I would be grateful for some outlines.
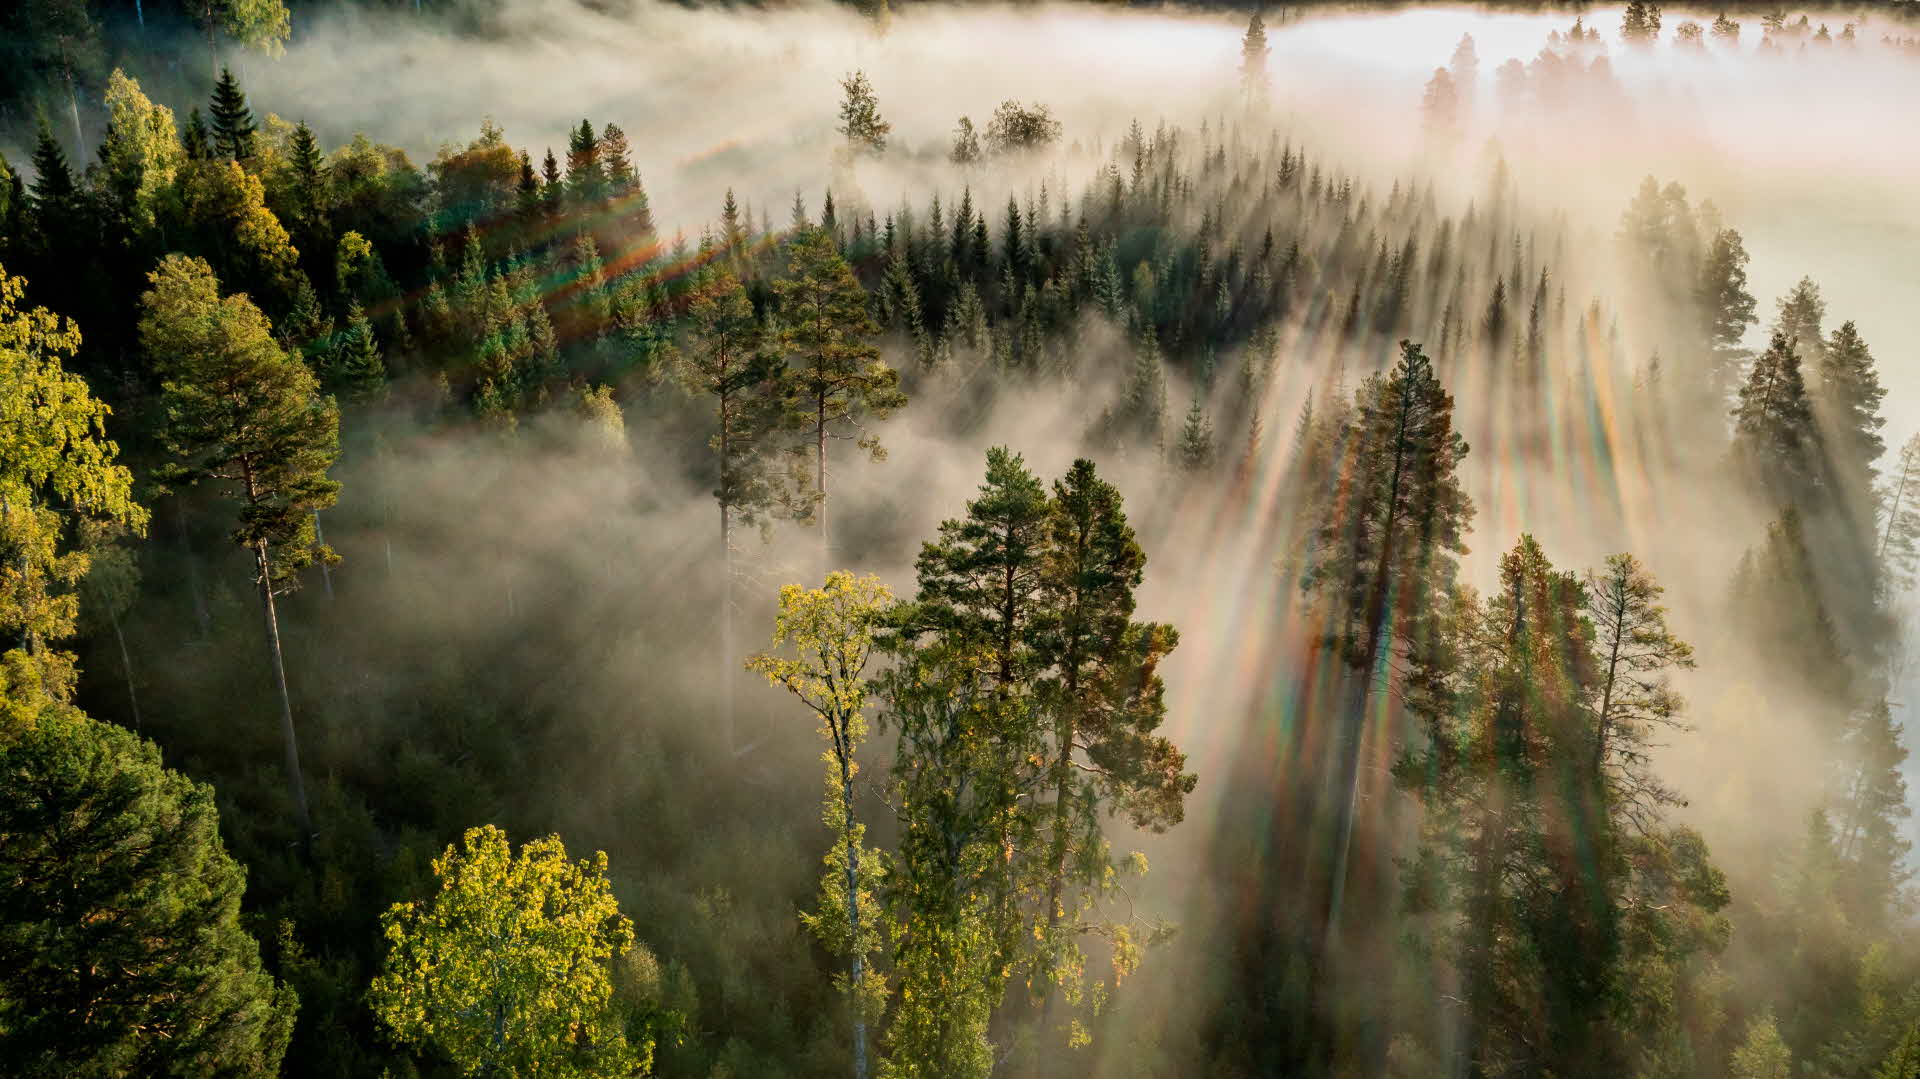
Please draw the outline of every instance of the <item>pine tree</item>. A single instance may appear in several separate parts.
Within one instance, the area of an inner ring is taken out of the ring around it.
[[[220,155],[230,160],[243,162],[252,156],[256,126],[244,94],[240,89],[230,69],[223,67],[209,107],[212,127],[212,148]]]
[[[1748,325],[1756,322],[1754,297],[1747,289],[1746,265],[1750,260],[1738,231],[1723,228],[1715,235],[1702,264],[1699,282],[1695,290],[1695,301],[1702,319],[1705,351],[1702,387],[1714,403],[1726,402],[1731,395],[1748,354],[1741,346]]]
[[[337,452],[338,415],[331,399],[320,397],[312,373],[273,343],[270,323],[243,294],[221,296],[210,267],[202,260],[170,254],[150,276],[139,328],[143,345],[163,375],[168,422],[163,439],[174,460],[166,475],[182,481],[214,480],[243,505],[234,539],[251,553],[281,707],[281,725],[293,807],[304,843],[312,834],[282,656],[275,596],[297,586],[299,571],[316,560],[333,561],[336,556],[314,536],[314,513],[334,504],[340,485],[325,475]]]
[[[1771,329],[1774,334],[1782,335],[1804,359],[1813,363],[1817,369],[1822,358],[1821,353],[1824,345],[1822,324],[1827,308],[1816,283],[1804,276],[1788,293],[1777,301],[1775,321]]]
[[[1742,475],[1780,503],[1804,507],[1812,506],[1827,488],[1824,449],[1802,376],[1800,354],[1785,333],[1776,332],[1768,349],[1754,360],[1733,411],[1734,423],[1733,458]]]
[[[328,391],[348,400],[364,400],[378,396],[385,389],[387,372],[379,343],[362,306],[357,299],[349,302],[346,323],[335,342],[332,361],[327,372]]]
[[[1368,700],[1386,676],[1390,658],[1399,652],[1411,656],[1416,666],[1431,640],[1455,567],[1452,555],[1466,551],[1462,537],[1473,509],[1455,474],[1469,447],[1452,426],[1452,402],[1419,346],[1403,340],[1401,359],[1389,375],[1371,377],[1355,396],[1356,415],[1336,469],[1347,496],[1327,506],[1313,530],[1303,588],[1322,597],[1327,641],[1350,670],[1354,702],[1341,708],[1337,769],[1340,784],[1334,795],[1334,863],[1327,918],[1328,938],[1337,939]]]
[[[878,330],[868,310],[866,293],[824,229],[807,229],[791,246],[788,277],[774,284],[783,326],[782,346],[793,359],[793,408],[795,424],[810,431],[815,468],[812,491],[813,517],[820,528],[823,556],[831,553],[827,511],[829,438],[849,438],[876,460],[884,459],[885,450],[865,426],[868,418],[882,419],[907,402],[896,371],[883,362],[871,339]]]
[[[1185,771],[1185,754],[1158,731],[1167,714],[1159,666],[1179,643],[1171,625],[1135,621],[1135,592],[1144,578],[1146,556],[1127,520],[1119,491],[1098,476],[1094,463],[1082,457],[1054,484],[1042,585],[1047,604],[1056,614],[1039,635],[1039,656],[1052,675],[1043,682],[1041,699],[1051,720],[1050,770],[1045,783],[1051,802],[1043,923],[1034,933],[1041,952],[1038,992],[1051,1004],[1050,990],[1074,999],[1084,960],[1079,940],[1099,926],[1097,911],[1121,877],[1098,822],[1101,814],[1125,814],[1135,827],[1158,832],[1179,823],[1197,777]]]
[[[0,1053],[16,1075],[270,1075],[278,1072],[293,1026],[295,995],[262,970],[258,946],[240,918],[247,871],[228,854],[220,837],[213,788],[163,766],[157,748],[116,726],[94,721],[44,693],[30,662],[8,664],[8,723],[0,735],[0,770],[10,778],[0,789],[0,872],[10,882],[0,912],[0,968],[6,971],[7,1022],[0,1029]]]
[[[1874,466],[1886,449],[1879,432],[1886,422],[1879,409],[1886,393],[1879,381],[1873,356],[1850,320],[1832,333],[1820,355],[1818,387],[1813,398],[1814,412],[1820,423],[1824,444],[1830,450],[1837,480],[1864,517],[1876,473]]]
[[[723,270],[698,284],[689,300],[688,315],[692,330],[688,348],[668,354],[672,371],[685,391],[712,403],[716,429],[710,444],[716,455],[717,479],[713,494],[719,507],[723,564],[721,661],[731,665],[735,651],[732,641],[736,547],[734,533],[736,523],[755,525],[774,503],[777,492],[768,468],[784,373],[743,287],[730,272]],[[723,678],[727,747],[733,750],[732,699],[730,683]]]
[[[1902,892],[1912,873],[1905,866],[1911,843],[1905,838],[1903,820],[1910,816],[1903,767],[1909,753],[1902,743],[1903,726],[1893,719],[1889,704],[1884,697],[1853,715],[1844,746],[1845,790],[1837,805],[1836,851],[1842,867],[1839,893],[1852,925],[1868,933],[1881,933],[1908,911]]]
[[[1586,575],[1584,604],[1595,629],[1593,647],[1597,668],[1592,769],[1607,785],[1606,795],[1612,811],[1643,832],[1650,831],[1660,812],[1680,800],[1652,774],[1651,751],[1660,732],[1680,727],[1681,700],[1670,685],[1669,672],[1694,668],[1692,648],[1671,634],[1659,599],[1664,591],[1631,553],[1608,557],[1603,571]]]

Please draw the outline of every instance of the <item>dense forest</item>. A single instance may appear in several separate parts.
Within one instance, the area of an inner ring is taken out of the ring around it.
[[[1655,3],[1526,13],[849,8],[24,1],[0,27],[0,1072],[29,1076],[1372,1076],[1920,1079],[1920,973],[1903,721],[1920,523],[1920,383],[1891,358],[1914,351],[1920,160],[1895,132],[1920,82],[1920,26],[1889,10],[1664,11]]]

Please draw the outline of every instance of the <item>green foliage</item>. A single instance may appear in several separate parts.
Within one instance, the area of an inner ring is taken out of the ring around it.
[[[791,650],[792,656],[761,653],[749,658],[746,666],[795,696],[819,719],[819,730],[829,743],[823,821],[836,834],[821,887],[819,908],[802,919],[832,952],[849,957],[849,972],[837,979],[849,1002],[853,1030],[852,1049],[856,1077],[864,1077],[866,1069],[866,1026],[885,1000],[884,979],[865,962],[879,943],[876,890],[879,864],[875,853],[864,849],[864,826],[854,816],[854,784],[859,768],[855,756],[869,729],[865,713],[869,684],[864,670],[875,649],[875,630],[884,612],[894,604],[892,593],[877,577],[857,578],[843,570],[828,574],[823,588],[810,590],[794,584],[782,587],[773,636],[773,647]]]
[[[340,485],[326,476],[337,452],[338,414],[331,400],[319,396],[313,374],[274,343],[267,318],[243,295],[224,295],[205,261],[169,255],[149,277],[152,287],[143,297],[141,341],[163,375],[168,422],[165,445],[176,460],[167,476],[187,483],[212,480],[243,505],[233,541],[260,552],[262,578],[280,590],[294,585],[299,569],[333,554],[313,537],[313,512],[333,505]]]
[[[243,93],[229,68],[223,68],[214,90],[209,110],[214,150],[232,161],[244,161],[253,156],[254,140],[257,129]]]
[[[437,1049],[462,1075],[550,1077],[628,1076],[650,1070],[652,1041],[629,1031],[614,1003],[610,965],[634,947],[633,925],[619,910],[608,880],[605,853],[574,863],[557,836],[529,841],[513,852],[502,830],[491,825],[467,830],[459,850],[451,845],[432,865],[440,887],[428,900],[395,904],[381,919],[388,946],[386,968],[368,990],[371,1009],[402,1043]]]
[[[1730,1079],[1789,1079],[1792,1069],[1792,1054],[1781,1037],[1771,1015],[1766,1015],[1752,1021],[1741,1044],[1733,1051],[1728,1072]]]
[[[840,107],[838,132],[846,139],[849,149],[858,154],[880,155],[885,152],[892,125],[881,118],[875,93],[864,72],[856,71],[844,77],[841,81],[844,98]]]
[[[212,788],[163,767],[154,745],[46,699],[33,706],[8,687],[9,716],[0,732],[0,894],[0,1032],[0,1049],[11,1073],[23,1076],[277,1076],[297,1005],[293,994],[261,970],[258,947],[240,923],[240,902],[247,875],[221,844]],[[13,651],[8,667],[29,662]]]

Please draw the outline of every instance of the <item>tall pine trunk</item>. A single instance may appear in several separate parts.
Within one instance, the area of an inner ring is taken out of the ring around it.
[[[1366,716],[1376,671],[1384,678],[1383,660],[1387,650],[1387,605],[1390,594],[1388,580],[1396,544],[1399,500],[1408,449],[1406,436],[1411,408],[1411,379],[1405,379],[1401,393],[1381,545],[1368,595],[1365,647],[1359,666],[1361,676],[1355,694],[1356,700],[1343,733],[1341,770],[1342,788],[1336,804],[1337,816],[1333,874],[1330,885],[1326,925],[1326,944],[1329,951],[1338,946],[1357,801],[1359,770],[1366,728]]]
[[[118,616],[111,604],[107,604],[108,617],[116,638],[122,662],[129,700],[131,715],[137,731],[143,727],[136,693],[134,676],[131,666],[130,655]]]
[[[731,508],[728,500],[727,485],[723,476],[720,503],[721,536],[723,548],[723,584],[721,600],[721,651],[718,676],[722,697],[722,734],[724,747],[730,758],[736,749],[735,722],[735,678],[737,670],[734,617],[734,556],[732,536]],[[725,460],[726,431],[722,427],[722,459]]]
[[[330,567],[323,558],[320,563],[325,595],[330,602],[334,600],[334,591],[331,579]],[[317,543],[324,545],[325,541],[321,528],[320,513],[316,510],[312,515],[315,531],[315,539]]]
[[[826,393],[822,391],[816,395],[816,463],[817,467],[816,488],[818,522],[821,535],[821,553],[824,573],[832,569],[832,554],[827,505],[826,471],[827,449],[827,419],[825,413]]]
[[[312,824],[301,770],[297,740],[284,665],[282,647],[272,586],[271,565],[266,543],[262,540],[254,545],[260,596],[271,659],[281,706],[281,722],[287,772],[298,824],[301,830],[303,848],[310,856],[313,837]]]

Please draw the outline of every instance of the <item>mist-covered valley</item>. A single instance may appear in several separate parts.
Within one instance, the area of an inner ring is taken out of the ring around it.
[[[1855,9],[1296,7],[1267,11],[1091,5],[194,4],[37,0],[0,19],[0,546],[0,760],[0,1070],[26,1075],[1920,1076],[1920,1004],[1906,785],[1907,639],[1920,515],[1918,144],[1904,134],[1920,85],[1920,26],[1902,4]]]

